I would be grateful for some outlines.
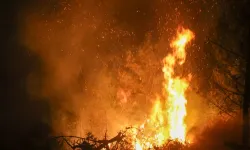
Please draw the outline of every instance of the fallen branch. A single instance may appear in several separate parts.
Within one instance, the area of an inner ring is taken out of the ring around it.
[[[106,133],[103,140],[97,140],[93,135],[94,134],[88,133],[86,138],[84,138],[76,136],[59,136],[51,137],[55,139],[64,141],[70,148],[74,150],[78,149],[85,150],[100,150],[105,148],[106,150],[115,149],[109,146],[109,145],[113,143],[117,143],[112,145],[114,145],[114,147],[116,147],[125,139],[126,135],[127,134],[125,134],[128,129],[131,129],[127,127],[125,131],[121,131],[114,137],[108,140],[107,141]]]

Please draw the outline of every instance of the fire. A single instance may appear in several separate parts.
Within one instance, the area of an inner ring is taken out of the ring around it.
[[[178,30],[177,34],[177,38],[172,42],[170,46],[174,49],[173,53],[168,55],[164,60],[164,66],[162,70],[163,70],[165,82],[164,85],[164,89],[167,95],[166,99],[167,103],[167,109],[168,107],[167,113],[168,115],[169,135],[171,139],[175,139],[181,141],[181,142],[185,142],[186,132],[186,126],[184,122],[185,117],[187,113],[186,112],[186,105],[187,101],[185,97],[185,92],[190,84],[188,82],[191,78],[190,74],[187,78],[174,77],[174,67],[175,67],[177,63],[181,66],[185,61],[186,57],[186,53],[185,48],[188,42],[190,42],[194,37],[194,35],[190,30],[182,28]]]
[[[171,42],[170,46],[173,50],[173,52],[166,56],[163,60],[163,66],[162,70],[164,75],[164,79],[163,88],[165,98],[162,102],[159,97],[156,100],[150,117],[145,123],[140,126],[141,131],[140,133],[136,131],[135,144],[135,149],[140,150],[152,148],[152,145],[161,146],[169,139],[177,140],[182,143],[186,142],[186,131],[185,116],[187,115],[186,108],[187,100],[185,97],[185,93],[189,85],[189,82],[191,78],[191,74],[186,78],[182,78],[176,75],[174,69],[175,67],[183,65],[186,59],[186,53],[185,49],[187,44],[194,38],[194,33],[188,29],[180,28],[177,31],[177,35],[175,39]],[[143,135],[147,137],[145,141],[143,138]]]

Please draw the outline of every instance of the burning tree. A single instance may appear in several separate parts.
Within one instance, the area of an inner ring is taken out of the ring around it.
[[[180,27],[177,32],[176,38],[171,42],[170,46],[173,50],[173,52],[166,56],[163,60],[163,66],[162,70],[164,79],[163,84],[163,98],[159,97],[153,101],[153,111],[149,117],[145,120],[143,124],[136,125],[146,133],[146,137],[150,137],[145,139],[136,132],[136,130],[134,134],[139,136],[135,136],[136,142],[136,149],[146,149],[152,147],[155,145],[163,145],[167,140],[171,139],[176,140],[182,143],[186,143],[186,126],[184,120],[186,113],[186,105],[187,101],[185,97],[185,92],[187,89],[189,84],[187,83],[191,80],[191,75],[185,78],[179,76],[176,72],[176,68],[182,66],[186,58],[186,54],[185,50],[186,44],[194,38],[194,34],[190,30]],[[138,69],[139,66],[134,65],[137,69],[133,70],[140,78],[140,73]],[[130,55],[127,57],[130,58]]]
[[[186,139],[186,132],[185,116],[187,115],[186,108],[187,100],[185,94],[192,76],[190,73],[187,77],[182,77],[176,73],[176,68],[181,66],[185,63],[186,57],[186,47],[189,42],[194,39],[194,33],[188,29],[186,29],[179,27],[177,31],[177,36],[173,40],[170,45],[173,51],[166,56],[163,60],[163,65],[162,70],[164,79],[163,84],[163,98],[159,97],[153,101],[153,110],[149,117],[145,119],[144,123],[135,125],[136,128],[129,128],[130,132],[125,131],[123,132],[119,132],[117,136],[108,140],[107,139],[106,134],[104,140],[97,140],[92,134],[88,134],[86,138],[74,137],[55,137],[62,139],[73,149],[79,148],[82,149],[132,149],[140,150],[153,149],[166,149],[163,147],[172,147],[169,149],[180,149],[190,143],[189,139]],[[78,139],[71,144],[67,138],[76,138]]]
[[[144,63],[144,67],[139,66],[134,63],[129,63],[122,68],[119,68],[120,81],[124,87],[131,85],[133,86],[126,89],[133,89],[130,91],[122,91],[121,94],[124,98],[123,102],[127,102],[128,95],[132,95],[136,93],[140,93],[143,95],[148,95],[152,88],[147,85],[152,85],[154,79],[155,73],[160,71],[163,72],[163,94],[153,101],[153,112],[145,119],[144,123],[136,125],[142,132],[138,132],[138,130],[132,130],[132,141],[130,141],[131,146],[138,150],[144,149],[157,148],[154,146],[163,147],[166,142],[167,144],[169,139],[176,141],[182,145],[185,145],[185,142],[192,142],[186,139],[186,126],[184,119],[187,114],[186,111],[186,106],[187,100],[185,97],[185,93],[188,87],[192,77],[191,73],[188,77],[182,77],[177,73],[176,68],[182,66],[185,61],[186,55],[185,48],[187,43],[194,38],[194,34],[189,30],[181,28],[177,33],[177,37],[172,42],[170,46],[174,51],[168,55],[163,60],[163,68],[159,69],[159,64],[157,63]],[[213,65],[213,71],[209,77],[211,86],[210,90],[211,102],[222,111],[222,112],[231,116],[235,113],[237,113],[242,104],[242,100],[244,91],[244,84],[245,78],[242,76],[246,70],[245,69],[245,59],[237,53],[222,46],[223,44],[219,44],[218,40],[209,39],[208,41],[210,48],[214,48],[214,52],[210,54]],[[109,140],[106,139],[103,141],[95,139],[90,140],[88,144],[86,144],[88,137],[82,139],[78,146],[84,143],[90,148],[95,149],[106,148],[106,149],[110,148],[107,144],[114,142],[112,139],[121,139],[126,138],[120,134],[116,137]],[[150,72],[150,78],[146,75],[142,76],[141,70],[146,70],[148,64],[150,64],[154,71]],[[145,88],[137,88],[141,90],[136,91],[133,84],[127,84],[128,81],[135,83],[143,83],[141,85],[150,87],[144,91]],[[136,62],[132,56],[133,52],[129,52],[126,57],[128,61]],[[104,147],[99,145],[105,145]],[[129,104],[134,104],[134,102]]]

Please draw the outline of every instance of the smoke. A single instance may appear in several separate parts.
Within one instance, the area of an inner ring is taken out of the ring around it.
[[[103,134],[107,128],[112,134],[128,124],[126,117],[119,113],[116,107],[119,100],[116,99],[118,91],[116,66],[117,58],[120,62],[124,53],[128,46],[134,45],[143,40],[143,35],[148,25],[143,21],[136,21],[136,24],[143,28],[139,29],[134,27],[135,22],[127,20],[132,17],[131,14],[126,14],[127,10],[122,10],[122,2],[111,1],[48,1],[42,4],[34,4],[27,9],[21,14],[20,29],[20,39],[23,44],[30,49],[30,53],[39,55],[42,61],[42,72],[33,72],[28,78],[28,90],[33,97],[46,97],[50,102],[53,116],[52,125],[56,133],[79,135],[83,134],[87,131],[92,131],[97,135]],[[142,5],[140,3],[135,3],[128,1],[125,7],[134,10],[139,9],[135,7]],[[149,12],[148,8],[144,4],[143,11],[147,13]],[[146,18],[149,22],[151,18]]]
[[[109,134],[114,134],[125,126],[137,123],[144,117],[146,112],[140,110],[150,108],[150,102],[147,103],[142,100],[152,99],[161,86],[161,69],[161,61],[163,56],[168,53],[167,49],[170,41],[178,25],[183,24],[192,27],[198,35],[207,31],[211,27],[204,25],[202,29],[195,24],[197,20],[203,21],[205,19],[198,15],[196,10],[190,12],[191,8],[196,6],[199,2],[191,2],[186,6],[173,1],[166,2],[158,1],[142,0],[134,1],[110,0],[106,1],[98,0],[68,1],[55,0],[53,1],[44,1],[29,5],[20,15],[20,26],[19,31],[20,42],[24,45],[29,48],[31,54],[40,56],[42,63],[42,72],[33,72],[28,78],[27,88],[31,95],[35,97],[45,97],[50,103],[53,118],[51,122],[55,134],[74,135],[82,136],[87,131],[92,131],[96,135],[101,137],[107,128]],[[197,57],[202,54],[199,50],[202,45],[202,40],[193,47],[193,51],[189,54]],[[199,19],[192,21],[185,21],[191,16],[195,16]],[[140,59],[140,67],[132,65],[138,63],[136,58]],[[126,72],[132,74],[123,76],[121,72]],[[145,103],[149,106],[140,106]],[[194,66],[191,71],[196,71]],[[150,94],[148,98],[145,93]],[[204,35],[199,39],[204,39]],[[140,92],[135,90],[140,88]],[[195,59],[190,60],[192,63]],[[151,42],[147,42],[148,38]]]

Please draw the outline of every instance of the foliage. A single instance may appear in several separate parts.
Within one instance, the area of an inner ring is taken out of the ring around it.
[[[248,44],[246,41],[249,28],[248,24],[242,20],[246,14],[246,1],[229,1],[223,3],[223,7],[222,12],[217,25],[212,35],[207,39],[207,43],[205,43],[205,50],[207,51],[210,62],[211,73],[207,77],[209,80],[209,91],[207,95],[211,103],[220,110],[221,114],[226,114],[230,116],[235,116],[239,111],[242,105],[242,101],[243,97],[244,89],[246,62],[244,47]]]

